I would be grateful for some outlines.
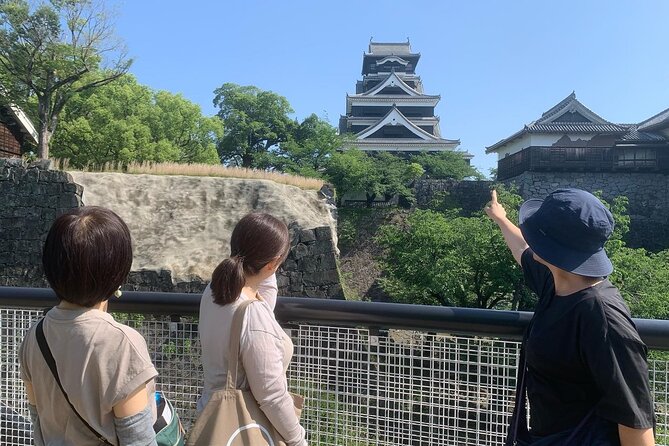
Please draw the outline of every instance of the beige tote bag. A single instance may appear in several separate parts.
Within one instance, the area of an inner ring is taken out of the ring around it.
[[[187,445],[192,446],[218,445],[223,446],[286,446],[285,442],[263,413],[250,390],[236,389],[240,337],[243,318],[247,308],[254,301],[244,301],[237,309],[233,317],[228,361],[229,367],[226,379],[226,387],[214,392],[204,409],[197,419],[194,427],[190,430]],[[304,401],[303,397],[291,393],[294,402],[296,413],[299,419],[302,410]]]

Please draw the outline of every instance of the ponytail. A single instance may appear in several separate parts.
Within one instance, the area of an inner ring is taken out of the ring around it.
[[[246,283],[247,275],[251,277],[258,274],[267,264],[278,259],[283,262],[288,253],[290,242],[289,231],[284,223],[271,215],[262,213],[251,213],[243,217],[235,226],[231,234],[230,247],[231,256],[220,263],[212,273],[211,288],[214,302],[220,305],[224,305],[234,302],[240,295]]]
[[[220,305],[225,305],[234,302],[240,295],[245,284],[246,279],[245,275],[243,258],[239,256],[234,256],[224,260],[217,266],[212,275],[211,288],[214,302]]]

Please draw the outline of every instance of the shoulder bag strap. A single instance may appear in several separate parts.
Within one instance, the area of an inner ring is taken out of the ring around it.
[[[44,318],[37,323],[36,332],[37,342],[44,358],[58,386],[72,410],[82,422],[95,436],[100,442],[106,445],[113,446],[108,440],[87,423],[85,419],[80,415],[70,401],[68,396],[63,387],[59,378],[56,364],[45,337],[43,329],[43,324]]]
[[[236,389],[238,367],[239,363],[240,345],[241,333],[244,316],[248,307],[255,302],[252,300],[248,300],[242,302],[234,312],[230,333],[230,337],[228,353],[228,370],[226,378],[226,389]]]

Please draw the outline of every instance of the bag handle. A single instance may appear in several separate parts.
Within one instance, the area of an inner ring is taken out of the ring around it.
[[[242,302],[234,312],[233,318],[231,326],[228,356],[228,369],[226,377],[226,390],[236,389],[237,375],[239,362],[241,333],[244,316],[248,307],[253,304],[254,300],[247,300]]]
[[[58,386],[72,410],[82,422],[95,436],[101,443],[110,446],[114,446],[109,441],[96,430],[88,424],[84,418],[79,414],[71,402],[61,383],[58,373],[56,364],[45,337],[43,327],[44,317],[38,323],[36,329],[36,338],[41,352]]]

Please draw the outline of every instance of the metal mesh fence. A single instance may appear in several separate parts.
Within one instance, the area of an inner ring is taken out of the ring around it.
[[[347,328],[317,325],[297,325],[285,328],[295,342],[295,354],[289,371],[290,389],[307,397],[302,421],[307,431],[310,444],[326,446],[397,445],[502,445],[509,414],[513,404],[518,343],[504,340],[400,330],[375,330],[367,328]],[[116,319],[133,327],[144,335],[159,373],[158,386],[174,403],[187,428],[193,420],[196,402],[202,385],[202,371],[196,323],[186,318],[176,320],[151,318],[136,314],[117,314]],[[18,349],[25,332],[41,315],[40,310],[0,309],[2,362],[0,381],[0,444],[9,446],[32,444],[25,397],[18,366]],[[657,444],[669,446],[667,429],[668,371],[669,358],[665,352],[653,352],[650,376],[655,395],[658,420]]]

